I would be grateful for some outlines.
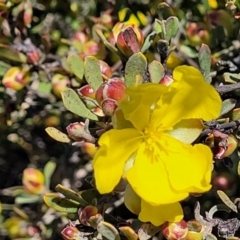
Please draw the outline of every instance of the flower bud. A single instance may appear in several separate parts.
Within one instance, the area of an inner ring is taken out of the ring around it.
[[[76,227],[72,226],[68,226],[64,228],[61,232],[61,234],[64,239],[65,240],[74,240],[81,239],[77,237],[79,237],[79,233],[80,233],[78,229]]]
[[[238,142],[236,138],[231,134],[230,134],[227,139],[227,149],[224,154],[223,157],[225,157],[229,156],[236,150],[238,146]]]
[[[98,210],[97,207],[93,206],[88,206],[84,207],[85,208],[79,210],[79,219],[82,224],[86,226],[90,226],[89,222],[87,221],[91,218],[90,217],[94,216],[98,214]]]
[[[159,83],[166,86],[168,86],[175,80],[172,78],[173,77],[167,74],[165,74],[162,79],[161,79]]]
[[[90,85],[86,85],[84,86],[79,89],[77,89],[78,94],[81,96],[90,98],[95,99],[95,92],[91,86]]]
[[[43,193],[44,187],[44,176],[42,172],[37,169],[31,168],[26,168],[23,173],[22,181],[23,185],[26,190],[27,191],[32,194],[39,194]]]
[[[40,59],[40,54],[38,50],[32,50],[34,51],[29,51],[27,54],[27,61],[28,63],[36,65]]]
[[[76,32],[73,38],[73,40],[75,40],[83,44],[87,42],[89,39],[88,35],[86,33],[79,31],[77,32]]]
[[[92,40],[90,40],[84,44],[80,55],[83,59],[87,56],[94,56],[99,59],[104,59],[106,54],[106,51],[104,45],[102,43],[98,43]]]
[[[66,128],[67,131],[69,136],[76,141],[85,141],[93,143],[95,142],[95,138],[91,135],[88,129],[88,124],[86,124],[82,122],[77,122],[69,124]]]
[[[97,148],[95,144],[87,142],[83,142],[85,143],[82,143],[81,148],[83,152],[87,153],[90,157],[94,157],[95,154],[97,150]]]
[[[105,80],[109,79],[112,75],[113,74],[112,70],[109,65],[105,62],[101,60],[99,60],[100,68],[102,75],[102,76]]]
[[[210,43],[210,35],[207,29],[207,28],[204,23],[199,23],[193,22],[188,24],[186,32],[186,35],[189,41],[192,46],[199,46],[203,43],[208,44]]]
[[[141,51],[142,46],[144,41],[144,36],[141,30],[136,26],[131,24],[126,24],[118,22],[114,27],[112,31],[114,32],[113,33],[114,40],[118,48],[125,56],[129,57],[133,54]]]
[[[186,239],[187,233],[188,235],[188,230],[187,223],[183,220],[179,221],[181,222],[172,223],[166,222],[162,227],[162,233],[166,239],[171,240],[181,240]]]
[[[125,91],[126,87],[123,81],[119,78],[112,78],[105,82],[100,86],[96,92],[96,99],[98,103],[102,108],[104,113],[110,117],[116,108],[119,102],[123,100],[125,96]]]
[[[69,79],[66,75],[58,74],[54,74],[52,78],[52,88],[53,92],[57,97],[61,98],[61,92],[67,89],[69,84],[70,84],[70,80]]]
[[[203,232],[204,228],[198,221],[194,220],[191,220],[187,222],[187,226],[189,230],[186,237],[186,240],[202,240],[203,238]]]
[[[3,78],[2,83],[5,87],[10,88],[16,90],[20,90],[29,83],[30,79],[30,73],[25,70],[19,67],[11,67],[5,74]]]

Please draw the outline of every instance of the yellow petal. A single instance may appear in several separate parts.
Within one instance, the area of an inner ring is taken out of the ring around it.
[[[124,114],[126,120],[128,120],[133,124],[136,129],[141,130],[148,125],[150,117],[151,111],[151,107],[157,102],[159,98],[163,93],[167,91],[167,87],[159,84],[147,83],[140,85],[128,88],[127,88],[126,92],[128,96],[128,98],[127,98],[120,103],[120,107],[121,107]]]
[[[141,199],[133,190],[129,184],[128,184],[125,191],[124,196],[124,202],[127,208],[132,212],[137,215],[140,213],[141,209]]]
[[[170,222],[178,222],[182,220],[183,218],[183,211],[180,204],[177,201],[177,203],[162,205],[157,206],[153,206],[143,200],[142,199],[141,210],[141,211],[139,215],[139,219],[143,222],[150,222],[154,225],[156,226],[160,226],[162,224],[167,221]]]
[[[221,107],[221,99],[214,87],[204,81],[204,79],[200,71],[193,67],[187,66],[180,66],[174,69],[173,75],[174,81],[169,87],[170,91],[161,97],[156,105],[151,118],[151,123],[156,127],[160,126],[165,127],[172,127],[182,119],[198,118],[202,119],[206,121],[211,120],[216,118],[220,115]]]
[[[156,160],[152,158],[151,154],[146,150],[146,144],[142,143],[138,149],[134,164],[132,168],[128,170],[126,174],[126,178],[136,194],[143,199],[153,205],[167,204],[177,202],[184,199],[189,196],[187,192],[180,193],[174,190],[171,186],[171,184],[168,179],[169,179],[164,163],[161,159]]]
[[[138,131],[134,129],[127,129],[117,130],[113,129],[108,131],[101,136],[99,142],[99,148],[94,156],[93,163],[94,174],[96,182],[96,186],[99,192],[103,194],[111,192],[120,180],[123,173],[125,163],[132,154],[138,147],[142,140],[139,136],[140,136]]]
[[[173,189],[178,192],[186,192],[190,193],[197,192],[204,192],[208,191],[211,187],[210,183],[211,179],[212,159],[212,153],[209,147],[202,144],[191,145],[185,144],[173,138],[169,137],[166,141],[166,145],[172,146],[164,152],[163,151],[162,159],[168,173],[169,182],[170,182]]]
[[[198,119],[185,119],[187,120],[182,120],[173,127],[173,130],[169,131],[168,134],[184,143],[189,144],[190,144],[195,141],[200,134],[201,134],[203,127],[202,121]]]

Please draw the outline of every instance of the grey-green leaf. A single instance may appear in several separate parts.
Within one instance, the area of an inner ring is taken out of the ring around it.
[[[154,60],[149,64],[148,68],[150,76],[150,78],[151,82],[155,83],[159,83],[160,81],[163,77],[165,72],[164,69],[163,65],[158,61]]]
[[[75,91],[71,89],[68,89],[61,92],[64,105],[68,110],[77,115],[82,117],[87,118],[94,120],[96,120],[99,118],[89,110],[82,101],[78,95]]]
[[[211,67],[211,51],[207,44],[202,44],[199,51],[198,56],[199,64],[205,78],[205,81],[209,83],[211,83],[210,71]]]
[[[221,116],[231,111],[235,106],[237,102],[235,99],[227,99],[223,101],[222,104],[221,114],[220,114]]]
[[[166,31],[165,36],[165,40],[170,41],[171,38],[175,36],[179,28],[179,21],[177,17],[173,16],[172,16],[168,18],[165,23],[165,27]]]
[[[84,75],[84,64],[83,60],[78,56],[76,55],[72,55],[67,58],[67,62],[68,66],[72,73],[80,79],[82,79]]]
[[[233,211],[237,213],[238,213],[237,207],[224,192],[220,190],[218,190],[217,193],[220,198],[224,203],[225,204]]]
[[[54,172],[56,168],[56,162],[54,161],[48,161],[45,166],[43,170],[44,177],[45,181],[45,185],[46,189],[49,189],[50,184],[52,175]]]
[[[127,86],[127,87],[132,86],[134,86],[139,84],[141,83],[137,83],[136,80],[137,75],[143,76],[141,77],[144,78],[144,76],[147,66],[147,61],[145,56],[140,52],[132,55],[129,59],[126,64],[125,71],[125,82]]]
[[[86,80],[91,87],[96,91],[103,82],[102,75],[100,68],[99,60],[96,58],[92,56],[87,56],[85,59],[84,67],[84,71]]]
[[[44,130],[48,133],[48,135],[57,141],[65,143],[69,143],[71,141],[69,137],[64,133],[57,129],[53,127],[48,127]]]
[[[99,223],[97,227],[97,231],[105,237],[106,239],[111,240],[120,240],[120,237],[118,232],[116,228],[111,224],[107,222],[102,221],[102,222]]]

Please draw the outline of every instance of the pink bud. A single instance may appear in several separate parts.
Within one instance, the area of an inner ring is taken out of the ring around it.
[[[113,74],[112,70],[109,65],[105,62],[101,60],[99,60],[100,68],[102,75],[104,79],[109,79],[112,75]]]
[[[64,239],[65,240],[76,240],[79,235],[79,231],[76,227],[72,226],[68,226],[64,228],[61,232],[61,234]]]
[[[162,233],[166,239],[171,240],[181,240],[185,239],[188,233],[188,229],[187,224],[184,220],[179,221],[181,222],[172,223],[166,222],[162,227]]]
[[[95,138],[91,136],[90,131],[89,133],[88,126],[84,123],[80,122],[77,122],[69,124],[66,128],[67,131],[69,136],[76,141],[85,141],[94,143],[95,142]]]
[[[77,89],[77,91],[79,94],[81,96],[90,98],[95,99],[95,92],[91,86],[90,85],[86,85],[84,86],[79,89]]]
[[[114,112],[117,107],[118,106],[116,101],[111,99],[107,99],[102,101],[102,106],[101,106],[104,113],[108,116],[112,116]]]
[[[31,51],[27,53],[27,62],[33,64],[37,64],[40,58],[40,54],[38,50],[33,50],[35,51]]]

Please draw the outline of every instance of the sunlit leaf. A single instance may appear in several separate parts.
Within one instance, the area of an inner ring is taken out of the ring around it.
[[[109,240],[120,240],[120,237],[118,232],[116,228],[111,224],[107,222],[106,222],[103,221],[99,223],[97,227],[97,231],[104,237]]]
[[[44,130],[48,133],[48,135],[57,141],[65,143],[69,143],[71,141],[69,137],[65,134],[59,130],[53,127],[48,127]]]
[[[220,198],[224,203],[225,204],[233,211],[237,213],[238,213],[237,207],[224,192],[220,190],[218,190],[217,193]]]
[[[154,60],[148,65],[150,77],[151,82],[155,83],[159,83],[160,81],[163,77],[165,73],[163,65],[158,61]]]
[[[84,75],[84,63],[83,61],[79,56],[75,55],[71,55],[67,58],[67,62],[68,66],[72,73],[80,79],[82,79]]]

